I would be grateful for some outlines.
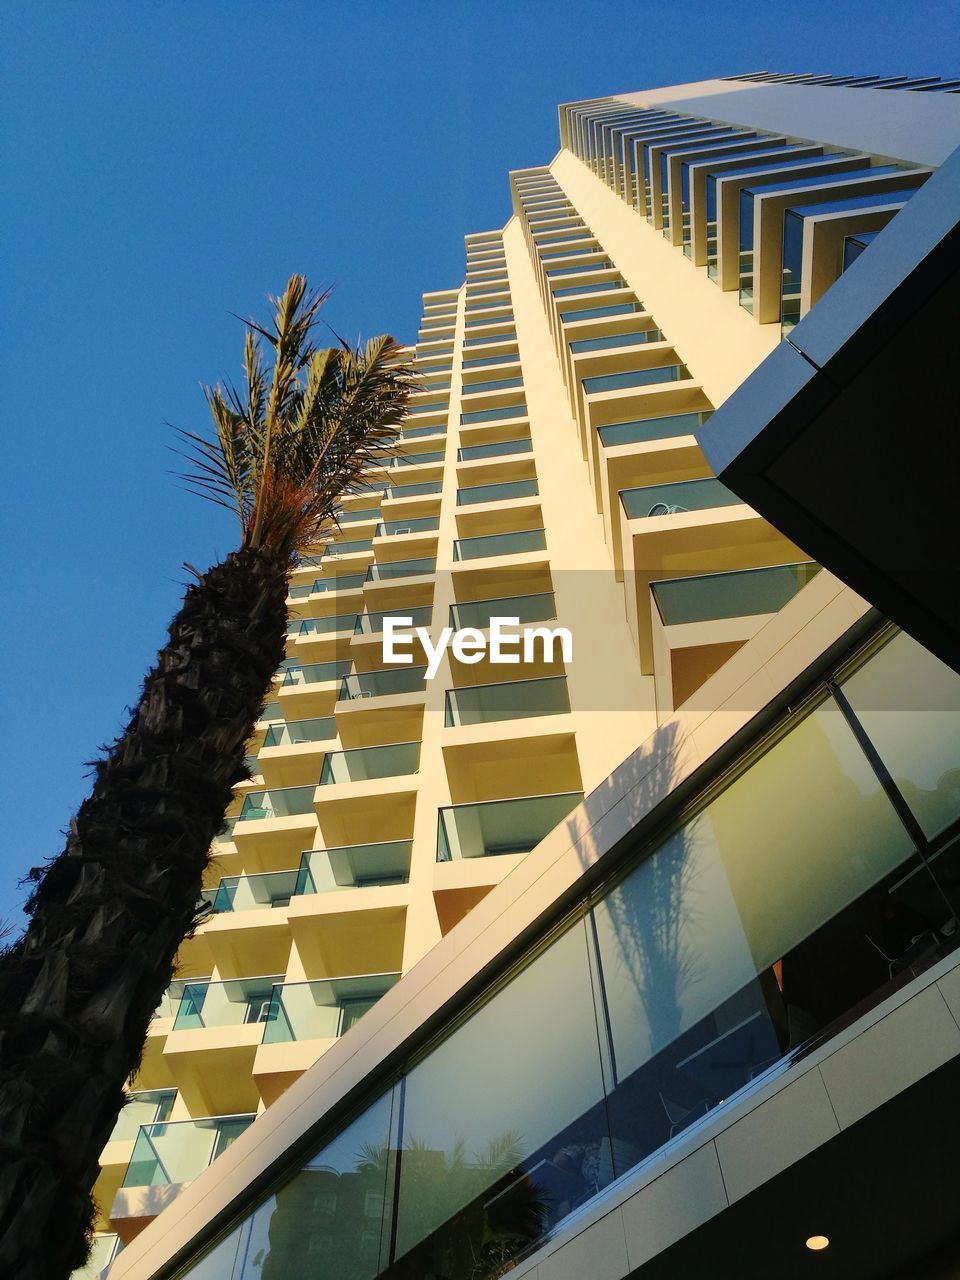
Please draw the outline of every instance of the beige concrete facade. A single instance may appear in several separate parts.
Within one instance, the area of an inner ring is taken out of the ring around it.
[[[706,215],[681,208],[679,176],[655,196],[671,235],[627,198],[625,170],[612,150],[593,160],[561,107],[561,149],[549,166],[511,174],[514,213],[503,229],[467,237],[467,275],[461,288],[427,294],[413,356],[424,380],[405,421],[397,462],[370,475],[370,490],[346,497],[339,525],[291,575],[289,656],[250,748],[252,780],[240,786],[210,874],[211,915],[182,950],[178,985],[154,1022],[134,1092],[164,1108],[158,1120],[200,1135],[182,1176],[149,1149],[150,1126],[107,1145],[97,1188],[104,1236],[115,1231],[125,1246],[110,1269],[111,1280],[148,1280],[295,1141],[567,893],[629,831],[866,616],[869,607],[750,509],[716,490],[658,486],[717,485],[693,433],[781,341],[780,315],[752,314],[706,270]],[[619,1278],[771,1173],[759,1157],[796,1111],[808,1142],[818,1141],[809,1116],[834,1114],[843,1072],[828,1059],[790,1077],[663,1161],[587,1230],[597,1273]],[[601,100],[599,111],[648,108],[852,150],[927,171],[957,138],[959,97],[888,95],[848,90],[839,121],[826,87],[712,81]],[[392,610],[428,628],[486,626],[489,616],[520,617],[522,628],[567,626],[575,639],[573,660],[547,655],[513,666],[458,662],[448,649],[433,680],[417,675],[428,659],[416,640],[409,667],[386,662],[379,615]],[[803,307],[809,307],[837,274],[822,264],[860,224],[849,220],[833,235],[819,223],[805,229]],[[773,593],[712,612],[690,594],[742,588],[742,571],[779,573]],[[576,1232],[517,1275],[585,1275]],[[131,1174],[135,1140],[147,1174]],[[768,262],[781,252],[763,232]],[[689,215],[691,253],[680,251]]]

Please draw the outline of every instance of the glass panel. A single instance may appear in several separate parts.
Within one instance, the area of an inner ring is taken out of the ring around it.
[[[663,336],[661,331],[655,328],[647,329],[618,334],[614,334],[571,342],[570,347],[572,352],[579,353],[644,343],[663,341]]]
[[[691,375],[684,365],[670,365],[598,376],[582,379],[585,393],[590,394],[638,386],[644,386],[689,379]]]
[[[350,700],[411,692],[418,692],[424,689],[426,667],[415,667],[405,666],[396,669],[358,673],[347,676],[342,682],[338,695],[338,700]]]
[[[127,1187],[179,1184],[194,1179],[254,1121],[254,1115],[238,1116],[152,1124],[141,1127],[131,1160],[124,1175],[122,1186]]]
[[[539,491],[536,478],[460,488],[457,492],[457,505],[463,506],[480,503],[534,496],[538,496]]]
[[[558,676],[526,681],[522,680],[448,690],[446,694],[445,724],[449,726],[473,724],[569,712],[570,708],[565,676]]]
[[[696,510],[708,509],[742,503],[742,499],[713,477],[702,479],[649,486],[621,491],[620,497],[628,518],[654,517]]]
[[[336,738],[336,725],[333,716],[327,716],[271,725],[268,729],[263,742],[264,748],[285,745],[298,745],[311,742],[325,741]]]
[[[576,310],[565,310],[561,315],[561,322],[565,324],[594,318],[632,313],[644,310],[643,304],[639,302],[629,302],[620,304]]]
[[[506,405],[479,411],[461,413],[460,417],[461,425],[469,425],[481,422],[522,417],[526,416],[528,412],[526,404]]]
[[[596,1153],[596,1165],[609,1164],[609,1141],[603,1101],[604,1090],[584,925],[580,921],[408,1074],[405,1084],[396,1241],[398,1259],[420,1245],[403,1274],[460,1280],[467,1276],[503,1274],[499,1267],[597,1189],[582,1173],[587,1149]]]
[[[528,453],[532,451],[532,442],[528,437],[514,440],[490,442],[492,443],[462,447],[458,449],[457,461],[468,461],[485,458]]]
[[[397,486],[393,486],[386,490],[386,497],[392,500],[428,495],[437,494],[442,491],[442,481],[430,481],[417,484]]]
[[[410,618],[412,626],[429,626],[432,616],[432,606],[427,605],[386,611],[378,611],[370,612],[359,615],[355,629],[356,634],[374,634],[382,632],[384,618],[403,617]]]
[[[312,785],[299,787],[275,788],[265,791],[248,793],[245,797],[238,821],[247,821],[307,814],[313,811],[313,798],[315,789]]]
[[[428,516],[427,517],[411,518],[383,522],[378,525],[376,530],[377,536],[392,536],[403,535],[416,532],[433,531],[439,529],[439,516]]]
[[[498,379],[464,383],[462,390],[462,396],[467,397],[477,394],[495,390],[523,386],[523,381],[521,377],[509,377]]]
[[[456,540],[454,544],[454,560],[458,561],[541,550],[546,547],[543,529],[533,529],[493,535],[486,535]]]
[[[287,870],[247,875],[222,877],[213,900],[213,912],[217,913],[281,907],[287,905],[296,890],[298,871]]]
[[[307,594],[318,593],[330,593],[355,589],[361,586],[365,579],[363,574],[354,574],[338,575],[315,581],[307,590]]]
[[[355,625],[357,614],[337,614],[305,619],[299,623],[299,635],[335,633],[341,631],[352,631]]]
[[[711,410],[697,413],[678,414],[616,423],[597,428],[603,447],[637,443],[695,433],[711,415]]]
[[[439,809],[437,861],[508,854],[525,853],[532,849],[580,803],[583,795],[579,791],[452,806]]]
[[[71,1273],[69,1280],[97,1280],[103,1270],[114,1258],[118,1251],[119,1239],[116,1233],[99,1233],[92,1236],[91,1249],[86,1265]],[[201,1276],[196,1280],[202,1280]]]
[[[213,1027],[251,1025],[267,1021],[274,984],[282,981],[282,974],[216,982],[186,983],[173,1027],[174,1031],[194,1030]]]
[[[340,678],[349,671],[350,663],[346,661],[331,661],[329,662],[292,666],[286,669],[282,683],[284,687],[288,686],[324,683]]]
[[[618,1085],[611,1100],[612,1127],[623,1170],[745,1085],[758,1073],[887,979],[887,968],[870,937],[880,938],[887,896],[880,882],[911,854],[911,843],[835,703],[818,708],[644,862],[594,910]],[[852,920],[842,919],[850,903]]]
[[[275,987],[269,1018],[264,1029],[263,1043],[277,1043],[313,1039],[336,1039],[352,1027],[398,980],[399,973],[386,974],[355,976],[297,983],[286,983]]]
[[[467,601],[450,605],[449,622],[454,628],[475,627],[481,629],[489,628],[491,617],[516,617],[520,623],[549,620],[556,617],[555,601],[552,591],[525,595],[474,601]]]
[[[420,742],[413,742],[332,752],[325,755],[319,782],[321,786],[412,774],[417,772],[420,748]]]
[[[270,1196],[223,1245],[242,1233],[236,1263],[228,1248],[216,1270],[205,1271],[205,1263],[219,1255],[222,1245],[196,1267],[185,1273],[184,1280],[270,1280],[283,1276],[293,1280],[309,1275],[309,1280],[375,1280],[387,1258],[393,1202],[391,1187],[395,1176],[395,1143],[391,1135],[392,1093],[387,1093],[327,1144],[274,1195]]]
[[[688,577],[650,583],[664,625],[673,625],[777,612],[820,571],[820,566],[812,563],[799,563],[763,568]]]
[[[594,283],[590,283],[577,286],[570,286],[554,290],[554,297],[558,299],[609,290],[626,288],[625,282],[621,280],[608,280]]]
[[[843,684],[843,691],[927,837],[932,838],[960,816],[960,677],[906,634],[900,633]]]
[[[141,1125],[168,1118],[178,1092],[174,1089],[137,1092],[128,1094],[126,1103],[121,1111],[110,1137],[110,1142],[135,1140]]]
[[[409,560],[376,562],[367,567],[367,581],[383,580],[413,576],[420,576],[435,573],[436,559],[423,557]]]
[[[412,845],[409,839],[376,843],[307,851],[303,854],[297,880],[296,894],[308,894],[348,889],[407,883]]]

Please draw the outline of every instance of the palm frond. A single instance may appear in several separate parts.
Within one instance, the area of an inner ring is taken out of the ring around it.
[[[328,292],[310,289],[304,277],[294,275],[281,296],[271,300],[275,311],[269,328],[248,319],[243,358],[244,377],[241,391],[231,387],[203,388],[214,425],[213,438],[181,431],[190,467],[183,477],[193,491],[237,513],[245,546],[268,545],[291,557],[336,519],[342,494],[357,482],[366,468],[381,462],[395,444],[400,421],[415,381],[413,371],[402,359],[403,348],[384,334],[354,348],[338,337],[339,346],[316,349],[310,339]],[[261,339],[273,349],[273,367],[268,375],[261,358]]]

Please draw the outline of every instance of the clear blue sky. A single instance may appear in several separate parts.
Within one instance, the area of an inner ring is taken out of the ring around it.
[[[87,789],[84,764],[120,727],[181,596],[184,559],[203,567],[229,550],[234,533],[225,515],[176,488],[167,422],[197,427],[205,415],[197,383],[236,373],[241,330],[228,312],[262,313],[262,299],[296,270],[338,289],[327,310],[331,325],[346,335],[387,330],[408,341],[415,334],[421,291],[458,285],[463,275],[463,234],[502,225],[509,213],[507,169],[547,162],[557,148],[557,102],[758,69],[953,74],[960,72],[960,19],[954,2],[699,0],[660,5],[560,0],[424,0],[356,5],[288,0],[84,0],[6,0],[0,18],[4,265],[2,269],[3,565],[3,835],[0,857],[0,915],[20,925],[18,878],[63,845],[60,833]]]

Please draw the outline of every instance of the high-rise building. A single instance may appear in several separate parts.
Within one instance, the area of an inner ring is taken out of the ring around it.
[[[217,852],[208,919],[183,949],[181,975],[154,1021],[132,1098],[102,1159],[97,1267],[113,1256],[110,1280],[248,1280],[275,1276],[452,1280],[726,1276],[952,1276],[960,1254],[954,1129],[960,1062],[960,691],[944,629],[899,607],[917,584],[873,558],[871,574],[844,578],[843,561],[883,537],[908,545],[930,516],[916,500],[916,475],[953,465],[924,409],[945,379],[942,333],[917,328],[925,300],[955,277],[960,79],[756,74],[561,105],[559,152],[549,165],[510,174],[513,213],[503,229],[468,235],[463,286],[426,294],[413,358],[421,376],[395,456],[345,499],[337,528],[292,574],[288,650]],[[886,315],[885,341],[915,320],[901,368],[868,337]],[[886,446],[907,385],[913,408],[900,457]],[[933,285],[910,257],[942,264]],[[819,360],[830,339],[848,362]],[[809,445],[793,467],[788,445]],[[857,485],[862,455],[871,493]]]

